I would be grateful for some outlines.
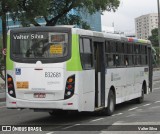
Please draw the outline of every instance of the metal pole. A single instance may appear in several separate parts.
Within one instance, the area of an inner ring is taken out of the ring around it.
[[[158,35],[159,39],[158,37],[159,44],[159,48],[160,46],[160,11],[159,0],[157,0],[158,10]]]
[[[3,41],[3,49],[6,49],[7,39],[7,30],[6,27],[7,29],[6,24],[6,10],[7,6],[6,5],[6,1],[4,0],[2,0],[2,27]],[[5,87],[6,85],[6,55],[4,55],[4,59],[5,71],[5,76],[4,74],[5,78]]]
[[[157,0],[158,10],[158,39],[159,45],[158,58],[159,60],[158,61],[160,62],[160,11],[159,0]]]

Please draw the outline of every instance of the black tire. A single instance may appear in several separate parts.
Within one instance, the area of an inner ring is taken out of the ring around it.
[[[59,110],[53,110],[53,111],[48,113],[52,116],[64,116],[68,114],[68,112],[67,111]]]
[[[115,95],[111,89],[109,92],[108,100],[108,104],[107,107],[104,112],[106,113],[104,114],[109,116],[113,114],[115,109]]]
[[[142,89],[141,96],[140,97],[136,99],[136,103],[141,104],[144,100],[144,86],[143,84]]]

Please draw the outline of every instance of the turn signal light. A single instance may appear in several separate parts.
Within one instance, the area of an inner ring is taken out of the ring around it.
[[[12,82],[12,78],[10,76],[7,80],[8,82]]]
[[[69,78],[68,81],[68,83],[72,83],[73,82],[73,78]]]
[[[69,77],[68,78],[66,81],[66,85],[65,90],[64,99],[68,99],[73,96],[75,88],[75,75],[73,75]]]

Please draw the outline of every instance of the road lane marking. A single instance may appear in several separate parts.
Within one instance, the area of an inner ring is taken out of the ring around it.
[[[105,119],[103,118],[99,118],[91,121],[90,122],[100,121],[99,120]]]
[[[53,134],[55,132],[48,132],[50,133],[45,133],[48,134]]]
[[[142,111],[142,109],[138,109],[135,111],[139,111],[138,112]]]
[[[69,126],[61,129],[65,129],[63,130],[70,128],[80,125],[81,124],[77,124],[70,126]]]
[[[130,109],[127,111],[131,111],[137,109],[139,107],[135,107]]]
[[[124,113],[119,113],[117,114],[110,115],[113,116],[122,115]]]
[[[148,106],[152,104],[149,103],[142,106]]]
[[[125,117],[131,117],[136,115],[134,114],[132,114]]]
[[[159,103],[160,101],[156,101],[153,103]]]
[[[150,107],[150,109],[153,109],[160,108],[160,106],[153,106],[155,107]]]

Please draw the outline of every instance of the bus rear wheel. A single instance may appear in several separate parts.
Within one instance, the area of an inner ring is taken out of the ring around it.
[[[108,116],[112,115],[115,109],[115,95],[113,91],[111,89],[109,92],[108,101],[108,105],[106,109],[105,110],[105,115],[109,115]]]
[[[145,88],[144,84],[142,87],[141,95],[138,99],[137,97],[136,101],[139,105],[140,104],[144,101],[144,86]]]

